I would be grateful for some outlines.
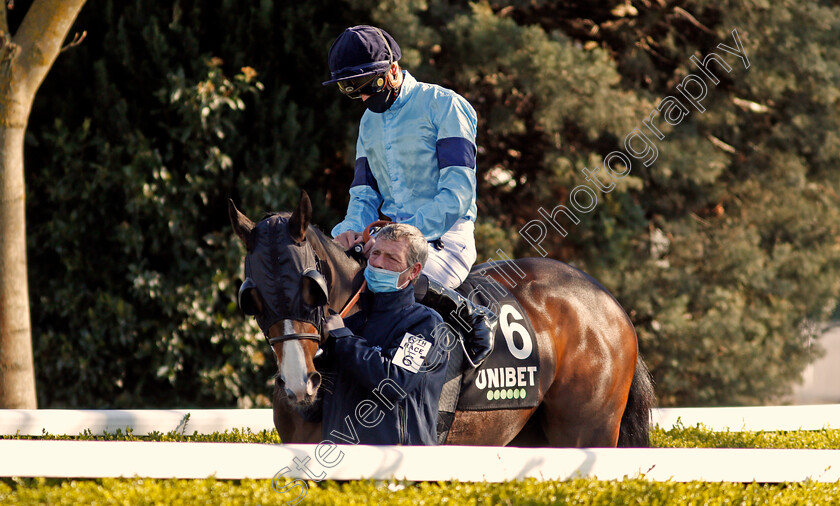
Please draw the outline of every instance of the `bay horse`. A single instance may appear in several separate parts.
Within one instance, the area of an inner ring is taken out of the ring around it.
[[[650,410],[655,400],[650,374],[638,353],[636,332],[626,312],[607,290],[587,274],[564,263],[545,258],[526,258],[513,261],[526,276],[513,287],[507,286],[525,310],[535,330],[540,356],[538,407],[481,411],[456,411],[445,445],[588,447],[649,447]],[[303,191],[296,209],[291,213],[276,213],[255,224],[229,201],[229,215],[234,231],[246,246],[246,279],[240,291],[240,305],[247,314],[254,314],[271,345],[278,367],[273,396],[273,421],[283,443],[317,443],[321,441],[321,423],[306,422],[299,412],[312,408],[324,371],[317,371],[313,360],[327,336],[323,324],[324,312],[317,304],[340,310],[362,284],[364,263],[348,256],[341,245],[310,225],[312,210],[310,198]],[[506,283],[494,269],[490,275],[500,284]]]

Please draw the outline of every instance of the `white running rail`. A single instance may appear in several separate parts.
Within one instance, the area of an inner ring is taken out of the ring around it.
[[[652,481],[763,482],[772,483],[802,481],[837,482],[840,478],[840,450],[714,449],[579,449],[480,447],[345,446],[317,449],[316,445],[268,445],[260,444],[8,440],[0,442],[0,477],[29,476],[94,478],[107,477],[132,477],[198,479],[214,476],[218,479],[270,479],[284,468],[288,468],[285,477],[315,480],[379,480],[500,482],[515,479],[562,480],[579,477],[613,480],[640,476]]]

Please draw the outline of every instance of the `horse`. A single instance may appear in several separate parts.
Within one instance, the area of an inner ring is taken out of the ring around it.
[[[637,338],[632,322],[617,300],[595,279],[566,263],[544,258],[511,259],[525,277],[509,288],[526,312],[535,331],[539,352],[539,404],[535,408],[456,412],[445,445],[553,447],[649,447],[650,410],[655,401],[651,376],[638,352]],[[321,422],[309,422],[300,414],[313,407],[324,372],[316,369],[314,360],[327,336],[323,323],[325,310],[343,308],[363,283],[364,261],[349,257],[342,246],[311,225],[312,204],[304,190],[293,213],[273,213],[255,224],[229,201],[229,216],[234,232],[246,247],[246,278],[238,297],[244,313],[256,315],[276,358],[278,370],[273,393],[273,419],[278,433],[283,443],[318,443],[321,439]],[[493,269],[489,275],[501,284],[506,281]],[[473,267],[474,272],[487,264]]]

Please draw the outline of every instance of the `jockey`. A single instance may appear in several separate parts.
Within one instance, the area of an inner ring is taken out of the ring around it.
[[[491,353],[497,316],[484,307],[476,305],[453,290],[463,282],[476,259],[474,224],[476,216],[476,114],[472,106],[457,93],[436,85],[419,82],[397,63],[401,56],[400,47],[388,33],[376,27],[361,25],[346,29],[331,46],[328,59],[332,77],[324,85],[337,83],[340,91],[350,98],[363,100],[366,110],[361,119],[356,149],[355,174],[350,190],[350,200],[346,217],[331,230],[332,236],[348,250],[362,241],[362,231],[382,213],[395,222],[410,224],[418,228],[429,243],[428,259],[415,286],[416,301],[436,309],[454,328],[468,331],[465,347],[469,359],[476,368]],[[373,239],[364,248],[367,255],[374,243]]]

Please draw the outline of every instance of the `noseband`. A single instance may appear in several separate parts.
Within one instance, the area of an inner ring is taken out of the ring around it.
[[[301,339],[317,341],[320,345],[321,339],[321,335],[316,327],[310,323],[306,322],[300,322],[304,324],[306,332],[302,333],[295,332],[293,324],[298,320],[284,319],[276,323],[282,324],[283,334],[272,337],[265,336],[271,346],[272,345],[290,340],[296,340]]]

